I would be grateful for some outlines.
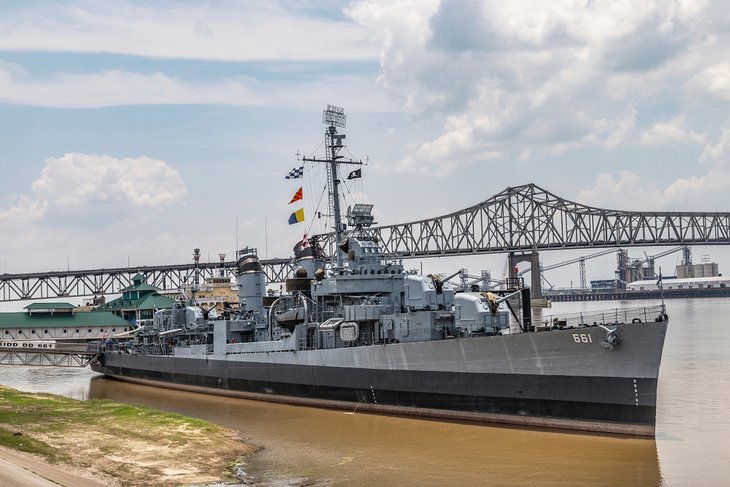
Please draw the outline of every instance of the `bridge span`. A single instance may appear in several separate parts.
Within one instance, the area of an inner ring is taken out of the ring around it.
[[[379,239],[386,253],[397,254],[406,259],[504,253],[510,254],[511,266],[518,261],[530,261],[534,270],[539,268],[539,252],[548,250],[620,247],[698,245],[730,245],[730,212],[640,212],[597,208],[570,201],[532,184],[508,188],[481,203],[447,215],[403,224],[375,227],[370,229]],[[26,274],[5,274],[0,276],[0,301],[6,301],[118,293],[131,282],[131,277],[140,272],[147,278],[147,282],[164,290],[177,289],[183,284],[192,282],[195,267],[193,263],[177,265],[50,272]],[[272,259],[262,261],[268,282],[281,282],[293,271],[290,259]],[[200,264],[202,277],[213,277],[223,268],[229,275],[235,268],[235,262]],[[320,235],[320,242],[330,256],[334,253],[336,246],[334,234]],[[535,272],[532,276],[533,296],[541,297],[540,275]]]
[[[614,247],[701,245],[730,245],[730,212],[648,212],[600,209],[567,200],[533,184],[509,188],[481,203],[448,215],[407,223],[372,228],[387,253],[397,253],[406,258],[493,253],[528,252],[545,250]],[[322,241],[331,254],[334,248],[334,236],[328,233]]]
[[[193,282],[196,266],[192,262],[175,265],[147,266],[44,272],[0,275],[0,302],[50,298],[92,296],[106,294],[119,294],[121,290],[130,285],[134,276],[140,274],[144,276],[147,283],[155,286],[162,290],[178,290],[185,284],[189,285]],[[270,259],[262,261],[268,282],[282,282],[294,271],[290,259]],[[235,261],[221,263],[198,263],[198,269],[200,278],[207,279],[219,276],[222,270],[226,275],[233,275],[236,267]]]

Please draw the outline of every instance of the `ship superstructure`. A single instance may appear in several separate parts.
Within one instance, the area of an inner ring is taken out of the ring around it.
[[[158,312],[153,324],[140,328],[133,340],[121,339],[109,342],[96,370],[114,378],[195,391],[333,407],[448,418],[645,435],[654,434],[657,377],[668,319],[662,307],[576,318],[573,322],[558,319],[534,325],[527,305],[521,314],[512,311],[519,302],[529,303],[529,292],[515,281],[496,293],[457,293],[447,277],[407,273],[399,255],[386,255],[368,228],[375,224],[371,204],[351,204],[342,219],[339,193],[341,164],[360,164],[340,157],[343,144],[344,110],[330,106],[325,111],[326,157],[303,161],[327,166],[329,205],[338,246],[334,255],[325,255],[316,236],[298,242],[294,249],[295,275],[287,280],[285,293],[269,297],[262,267],[253,248],[239,256],[237,267],[238,308],[230,314],[207,320],[196,306],[181,301],[171,310]]]

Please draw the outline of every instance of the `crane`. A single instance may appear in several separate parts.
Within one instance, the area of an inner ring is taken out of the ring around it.
[[[584,266],[584,261],[590,259],[611,253],[616,252],[618,249],[608,249],[584,256],[579,257],[547,266],[541,267],[542,272],[577,263],[583,263],[582,265]],[[528,266],[527,268],[518,272],[518,276],[521,276],[532,269]]]
[[[551,289],[553,288],[552,284],[545,278],[543,272],[565,266],[577,263],[579,264],[580,274],[580,288],[585,290],[587,287],[585,265],[586,260],[616,252],[618,249],[607,249],[586,256],[582,256],[547,266],[541,266],[541,274],[540,272],[541,279],[549,285]],[[530,271],[532,267],[527,267],[516,274],[521,276]]]
[[[645,258],[630,260],[627,257],[625,260],[626,272],[620,272],[621,275],[629,278],[628,283],[637,280],[654,278],[654,261],[659,258],[676,252],[683,251],[685,256],[689,253],[687,246],[680,246],[659,253],[651,256],[645,254]],[[649,275],[644,272],[645,268],[641,267],[645,264],[649,264],[646,268]]]

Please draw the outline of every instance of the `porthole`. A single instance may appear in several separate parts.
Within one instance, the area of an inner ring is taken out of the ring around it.
[[[36,333],[35,330],[31,330],[31,334],[35,334]]]

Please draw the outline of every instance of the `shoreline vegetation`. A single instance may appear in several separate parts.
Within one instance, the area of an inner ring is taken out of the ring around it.
[[[45,462],[66,471],[112,486],[163,486],[228,482],[241,482],[236,473],[240,459],[256,451],[256,447],[244,443],[235,431],[205,421],[143,407],[132,406],[108,400],[95,399],[82,401],[49,394],[23,392],[0,385],[0,446],[40,457]]]

